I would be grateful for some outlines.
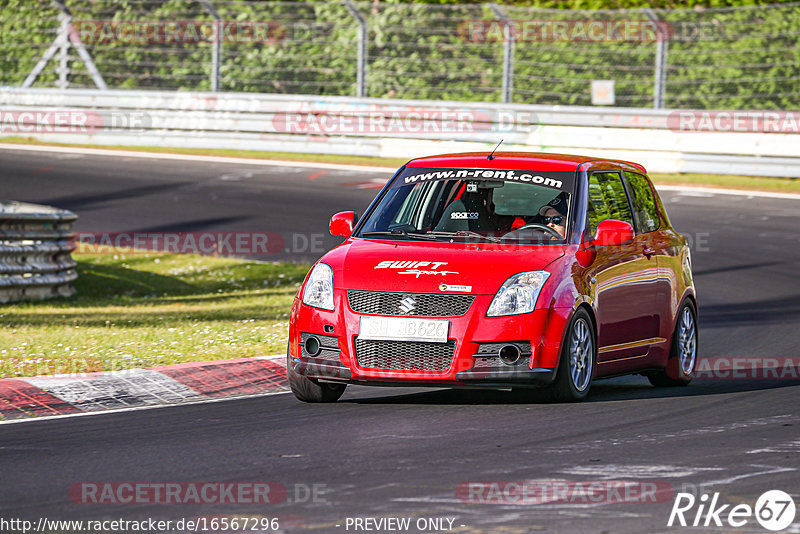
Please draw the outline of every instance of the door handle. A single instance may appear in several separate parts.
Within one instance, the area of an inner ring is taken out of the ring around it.
[[[647,247],[645,247],[643,251],[643,254],[648,257],[648,259],[655,254],[655,250],[651,248]]]

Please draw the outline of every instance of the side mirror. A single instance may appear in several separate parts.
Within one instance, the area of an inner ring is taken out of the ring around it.
[[[609,219],[601,222],[598,225],[595,238],[591,244],[595,246],[616,246],[630,244],[634,238],[634,230],[630,223],[618,220]]]
[[[337,213],[331,217],[329,225],[329,233],[335,236],[348,237],[352,234],[356,217],[355,213],[352,211],[346,211]]]

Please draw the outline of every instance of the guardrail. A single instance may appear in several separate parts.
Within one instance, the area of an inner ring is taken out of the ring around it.
[[[737,122],[729,115],[725,121],[715,121],[725,112],[634,108],[525,105],[240,93],[28,89],[0,88],[0,134],[30,136],[45,141],[123,146],[155,146],[299,152],[387,157],[403,157],[491,148],[504,138],[503,150],[576,153],[638,161],[654,172],[692,172],[787,177],[800,177],[800,133],[796,133],[800,114],[788,112],[749,112],[740,112],[745,122]],[[692,120],[703,131],[682,130],[681,114],[699,114]],[[783,118],[776,123],[751,115],[770,114]]]
[[[59,296],[71,296],[75,293],[72,283],[77,279],[76,262],[70,255],[76,245],[72,239],[72,224],[78,217],[72,212],[48,206],[15,202],[0,202],[0,303],[29,299],[42,299]]]

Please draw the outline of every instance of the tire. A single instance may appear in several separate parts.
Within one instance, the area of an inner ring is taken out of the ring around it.
[[[586,398],[590,388],[596,364],[596,342],[591,319],[585,310],[579,309],[575,314],[567,329],[562,347],[556,379],[549,389],[551,399],[556,402],[577,402]]]
[[[697,366],[698,338],[697,315],[696,309],[692,301],[686,300],[680,309],[674,333],[673,333],[669,359],[664,370],[648,374],[648,379],[653,386],[660,387],[676,387],[688,385],[692,379],[692,374]]]
[[[346,384],[321,383],[314,379],[310,379],[295,372],[291,364],[291,358],[287,355],[287,373],[290,389],[297,399],[304,402],[313,403],[328,403],[337,401],[343,394],[346,388]]]

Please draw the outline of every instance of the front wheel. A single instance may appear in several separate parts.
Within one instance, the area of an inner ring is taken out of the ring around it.
[[[676,326],[673,336],[669,360],[665,369],[649,374],[648,378],[652,385],[660,387],[666,387],[685,386],[691,381],[693,373],[697,365],[698,332],[695,307],[692,302],[687,300],[680,309]]]
[[[287,375],[291,391],[299,401],[311,403],[328,403],[337,401],[343,394],[346,388],[346,384],[322,383],[314,379],[310,379],[295,372],[291,363],[291,358],[287,355]]]
[[[556,380],[550,388],[551,398],[558,402],[574,402],[584,400],[588,394],[593,376],[596,359],[596,349],[592,322],[587,312],[580,308],[575,314],[568,328],[561,354]]]

